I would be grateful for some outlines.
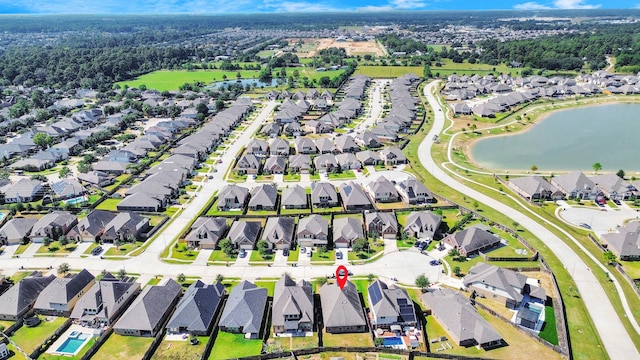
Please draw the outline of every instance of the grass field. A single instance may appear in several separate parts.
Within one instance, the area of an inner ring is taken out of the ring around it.
[[[122,199],[118,199],[108,198],[110,199],[106,199],[96,207],[96,210],[100,210],[115,211],[117,210],[117,204],[122,201]]]
[[[539,334],[540,338],[544,339],[555,345],[559,344],[558,343],[558,336],[557,332],[555,315],[553,306],[545,306],[545,323],[542,329]]]
[[[19,347],[28,353],[32,352],[38,347],[64,323],[67,319],[60,317],[54,317],[52,321],[45,321],[45,317],[41,317],[42,320],[40,324],[31,328],[23,326],[12,335],[11,338]]]
[[[368,332],[364,333],[333,334],[327,333],[323,330],[323,346],[330,346],[347,347],[351,346],[366,347],[373,346],[373,342],[371,336]]]
[[[209,338],[205,336],[198,336],[199,344],[192,346],[188,340],[182,341],[173,341],[163,340],[158,347],[151,359],[156,360],[169,360],[178,358],[199,359],[202,355]]]
[[[355,71],[355,74],[361,74],[366,75],[373,78],[394,78],[402,76],[411,73],[421,76],[423,72],[423,68],[418,66],[419,67],[401,66],[383,66],[358,66]],[[436,68],[432,68],[432,73],[434,70]]]
[[[250,340],[244,338],[244,334],[233,334],[220,331],[217,335],[209,360],[218,360],[241,357],[259,355],[262,349],[262,341],[254,339]]]
[[[106,342],[100,347],[98,352],[91,358],[95,360],[129,359],[141,359],[146,351],[152,343],[153,339],[148,337],[124,336],[118,335],[114,333],[110,335]]]

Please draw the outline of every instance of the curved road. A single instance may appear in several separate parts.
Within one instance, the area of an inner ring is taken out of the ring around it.
[[[640,355],[635,347],[633,342],[616,313],[603,288],[591,271],[578,255],[556,235],[526,215],[506,205],[459,182],[437,166],[431,154],[431,139],[442,131],[444,124],[444,114],[440,105],[431,92],[438,82],[433,82],[426,86],[424,91],[430,105],[434,110],[434,125],[419,147],[418,152],[419,160],[432,175],[455,190],[473,198],[508,216],[529,230],[548,246],[566,267],[572,269],[572,276],[580,293],[585,294],[582,298],[605,348],[611,359],[640,359]]]

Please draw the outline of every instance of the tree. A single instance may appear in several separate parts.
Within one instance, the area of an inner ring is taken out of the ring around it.
[[[44,133],[38,133],[34,135],[32,141],[33,139],[34,144],[38,146],[43,149],[46,149],[51,144],[52,140],[52,139],[48,134]]]
[[[477,200],[474,200],[472,204],[473,207],[477,209],[479,206],[479,204]]]
[[[69,264],[65,262],[66,263],[62,263],[58,266],[57,271],[58,274],[65,274],[69,272],[70,268]]]
[[[66,248],[69,243],[69,239],[65,236],[61,236],[58,240],[61,246],[65,247]]]
[[[89,171],[93,170],[92,166],[90,163],[80,162],[77,167],[79,173],[88,173]]]
[[[267,241],[265,240],[259,240],[256,245],[258,250],[259,254],[263,257],[268,254],[269,249],[269,245]]]
[[[617,262],[617,258],[615,254],[614,253],[610,251],[607,251],[603,253],[603,255],[605,260],[609,265],[613,265]]]
[[[615,174],[622,179],[626,178],[625,177],[625,171],[622,169],[621,169]]]
[[[415,280],[415,285],[419,287],[420,287],[422,292],[425,292],[428,287],[429,287],[430,283],[428,277],[424,274],[420,274],[422,275],[418,275]]]
[[[538,170],[537,164],[536,166],[535,164],[531,166],[531,171],[534,172]]]
[[[228,239],[224,239],[219,242],[219,245],[223,252],[229,257],[234,257],[237,255],[237,251],[234,246],[232,242]]]
[[[52,242],[52,239],[47,236],[43,238],[43,245],[47,247],[48,249]]]
[[[71,170],[68,166],[64,166],[59,170],[59,174],[58,174],[60,178],[66,178],[72,175],[72,171]]]
[[[221,274],[217,274],[216,277],[216,282],[221,282],[219,283],[223,282],[224,278],[225,277]]]
[[[460,254],[458,250],[459,249],[454,248],[449,251],[448,255],[452,257],[452,258],[455,257],[459,256]]]
[[[462,273],[462,271],[460,267],[459,266],[455,266],[452,271],[453,271],[454,274],[458,277],[460,277]]]
[[[176,279],[178,283],[182,284],[183,283],[186,281],[186,277],[184,273],[179,273],[181,274],[178,274]]]
[[[367,276],[367,279],[369,283],[372,283],[375,278],[375,275],[373,273],[369,273]]]
[[[324,276],[316,279],[315,281],[318,286],[321,286],[327,283],[328,282],[328,278],[325,276]]]
[[[369,246],[369,243],[367,239],[358,238],[360,239],[356,239],[353,244],[352,249],[354,252],[358,252],[367,251]]]
[[[430,68],[430,62],[425,62],[423,69],[423,78],[428,79],[426,78],[432,77],[432,74]],[[366,55],[365,58],[366,60]]]
[[[519,226],[519,223],[517,221],[513,221],[512,224],[513,227],[516,232]]]
[[[597,162],[592,165],[592,167],[593,169],[596,174],[602,169],[602,167],[601,163]]]
[[[118,271],[118,278],[121,280],[125,279],[127,275],[127,273],[125,269],[123,268]]]

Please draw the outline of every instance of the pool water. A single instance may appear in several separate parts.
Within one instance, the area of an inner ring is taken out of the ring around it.
[[[388,338],[383,338],[383,346],[387,346],[404,345],[403,340],[399,337],[386,337]]]
[[[87,202],[87,201],[84,197],[80,196],[82,197],[71,198],[73,199],[66,200],[66,203],[71,205],[75,205]]]
[[[81,334],[74,338],[69,337],[65,340],[63,344],[59,346],[55,351],[59,353],[64,353],[73,355],[81,348],[85,341],[89,336],[85,334]]]

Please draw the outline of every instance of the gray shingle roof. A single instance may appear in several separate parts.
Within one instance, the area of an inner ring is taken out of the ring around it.
[[[325,327],[361,326],[365,326],[366,322],[357,289],[351,281],[347,281],[342,289],[336,283],[332,284],[327,283],[322,286],[319,291],[322,305],[323,320]]]
[[[205,284],[201,280],[196,280],[187,290],[182,298],[177,305],[174,313],[166,326],[167,329],[178,329],[183,328],[190,332],[198,332],[203,333],[208,331],[213,320],[214,315],[220,305],[225,293],[224,285],[218,281],[215,285]]]
[[[281,197],[281,202],[282,206],[303,206],[307,207],[308,203],[307,202],[307,197],[306,190],[302,187],[296,184],[283,189]]]
[[[34,218],[12,218],[4,224],[0,230],[0,244],[4,238],[9,244],[15,244],[19,242],[23,239],[28,236],[33,226],[38,220]]]
[[[359,238],[364,238],[363,226],[361,221],[357,219],[349,217],[341,218],[334,219],[333,224],[333,238],[334,242],[351,242]]]
[[[86,319],[87,315],[95,317],[102,317],[110,320],[117,314],[120,309],[131,297],[135,295],[140,285],[134,282],[133,278],[122,280],[117,279],[109,273],[97,282],[79,299],[71,313],[70,318],[75,319]],[[94,309],[101,309],[97,314],[92,314],[92,311],[85,314],[85,310],[92,310]]]
[[[313,292],[311,284],[307,281],[301,279],[297,284],[285,273],[281,279],[276,282],[272,310],[272,326],[283,326],[291,321],[285,321],[285,315],[300,315],[299,322],[305,322],[314,323],[314,315]],[[288,331],[293,329],[284,329]]]
[[[455,243],[458,248],[464,250],[463,254],[470,253],[482,248],[494,245],[500,243],[500,238],[483,229],[473,226],[449,236],[453,243]]]
[[[274,245],[283,244],[291,244],[293,239],[293,235],[295,224],[295,219],[291,217],[273,217],[268,219],[266,224],[262,235],[262,239],[268,241]]]
[[[234,245],[239,246],[243,244],[250,244],[254,245],[257,241],[258,236],[262,227],[261,223],[256,221],[246,221],[240,220],[233,223],[230,229],[227,237],[231,240]]]
[[[88,285],[94,281],[95,277],[85,269],[71,277],[58,278],[54,279],[39,295],[34,306],[35,309],[49,310],[54,308],[50,307],[52,303],[61,304],[68,304],[70,300],[76,296]]]
[[[267,300],[268,292],[266,288],[260,288],[250,282],[244,280],[233,289],[228,298],[223,312],[220,318],[219,325],[222,328],[242,328],[242,333],[259,333]]]
[[[22,314],[24,310],[32,305],[36,300],[39,295],[50,283],[56,279],[55,275],[51,275],[47,277],[26,277],[10,288],[0,297],[0,315],[9,316],[16,316]]]
[[[251,190],[251,196],[249,202],[249,207],[254,207],[260,205],[263,207],[273,207],[276,205],[278,193],[276,186],[271,184],[261,184],[260,186],[256,187]]]
[[[166,314],[171,309],[170,307],[181,293],[181,286],[171,278],[166,284],[147,287],[134,301],[114,326],[114,329],[128,329],[146,331],[153,331]]]

